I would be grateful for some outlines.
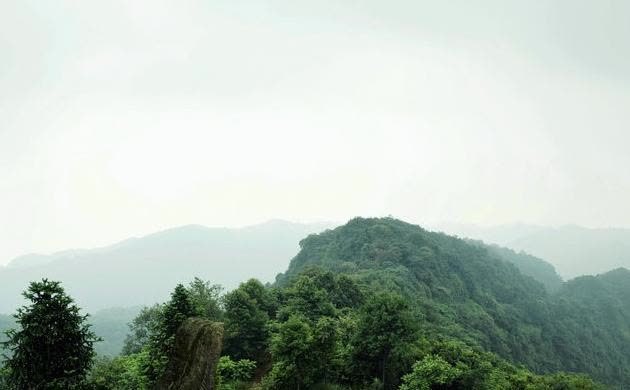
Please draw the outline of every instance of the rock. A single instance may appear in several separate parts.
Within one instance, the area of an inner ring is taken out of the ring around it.
[[[158,382],[156,390],[212,390],[214,386],[215,372],[222,348],[223,330],[223,324],[197,318],[192,318],[185,321],[178,330],[175,336],[173,351],[166,369],[163,375]]]

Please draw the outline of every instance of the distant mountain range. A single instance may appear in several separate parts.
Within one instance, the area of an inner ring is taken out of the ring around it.
[[[273,220],[262,224],[235,229],[190,225],[170,229],[138,238],[131,238],[103,248],[69,250],[48,255],[32,254],[19,257],[0,269],[0,313],[13,312],[22,302],[21,293],[29,282],[45,277],[61,281],[80,306],[91,312],[118,306],[125,307],[148,305],[165,300],[172,286],[179,282],[187,282],[195,276],[220,284],[229,289],[252,276],[266,282],[272,282],[275,276],[286,269],[291,258],[297,254],[300,241],[309,235],[333,227],[332,223],[304,224]],[[620,267],[630,268],[630,229],[590,229],[574,226],[555,228],[527,225],[509,225],[486,228],[470,225],[440,225],[436,230],[513,249],[518,253],[511,253],[501,248],[494,248],[503,257],[514,263],[522,272],[539,280],[551,291],[557,289],[561,282],[554,270],[545,260],[552,264],[565,280],[579,275],[598,274]],[[517,256],[521,250],[545,261],[532,257]]]
[[[91,312],[112,307],[128,307],[140,305],[149,305],[166,300],[170,291],[179,282],[186,283],[196,276],[224,286],[229,289],[250,278],[254,277],[264,282],[271,282],[278,273],[286,269],[291,258],[299,251],[299,241],[312,233],[319,233],[332,225],[326,223],[304,224],[273,220],[262,224],[237,229],[221,228],[210,228],[198,225],[191,225],[170,229],[139,238],[132,238],[107,247],[89,250],[70,250],[48,255],[29,255],[16,258],[5,267],[0,267],[0,313],[12,312],[23,303],[21,293],[31,281],[46,278],[62,281],[65,288],[76,299],[79,306]]]
[[[592,275],[601,274],[619,267],[630,268],[630,229],[607,228],[603,229],[594,229],[571,225],[556,228],[521,224],[496,226],[492,227],[481,227],[473,225],[443,224],[436,228],[446,233],[504,246],[517,251],[524,251],[552,263],[563,278],[568,279],[583,275]]]

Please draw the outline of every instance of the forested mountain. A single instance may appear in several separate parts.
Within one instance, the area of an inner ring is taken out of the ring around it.
[[[523,274],[516,266],[504,260],[504,251],[469,242],[392,219],[368,219],[358,218],[336,229],[308,237],[300,242],[301,250],[291,263],[287,272],[277,277],[277,285],[284,285],[309,267],[319,267],[346,275],[376,288],[399,292],[411,302],[419,314],[423,331],[427,334],[442,335],[467,341],[538,372],[563,370],[585,372],[607,383],[630,383],[630,305],[630,272],[621,269],[594,277],[579,278],[559,286],[555,283],[555,292],[549,293],[541,282]],[[508,252],[510,258],[515,252]]]
[[[46,278],[61,281],[82,308],[90,312],[112,307],[127,307],[139,305],[150,305],[166,298],[168,291],[164,287],[189,280],[193,276],[210,279],[229,289],[236,287],[238,283],[251,277],[255,277],[263,281],[272,281],[275,275],[286,268],[290,258],[297,253],[299,240],[308,235],[325,229],[328,224],[301,224],[275,220],[263,224],[237,229],[215,228],[193,225],[171,229],[139,238],[132,238],[108,247],[91,250],[71,250],[48,256],[30,255],[19,258],[0,270],[0,313],[10,313],[22,303],[21,292],[30,281]]]
[[[87,319],[94,333],[106,340],[94,344],[97,354],[115,356],[125,344],[121,357],[100,358],[86,379],[98,389],[148,389],[156,382],[169,355],[174,332],[184,319],[196,316],[225,324],[223,355],[218,366],[219,389],[250,388],[255,384],[269,390],[303,388],[342,389],[366,388],[383,389],[479,388],[484,389],[598,389],[598,385],[586,376],[565,374],[561,372],[585,373],[605,384],[621,386],[630,382],[630,271],[620,268],[601,275],[581,277],[563,283],[552,266],[538,258],[504,248],[433,232],[392,218],[355,218],[343,226],[305,237],[285,273],[278,274],[272,286],[250,279],[222,296],[221,287],[212,283],[221,280],[217,272],[175,288],[170,301],[146,308],[99,310]],[[141,242],[163,256],[144,258],[146,267],[152,258],[164,260],[179,250],[185,258],[208,248],[208,228],[187,227],[121,243],[111,251],[123,251],[128,258],[145,252],[128,250]],[[212,248],[232,248],[244,242],[234,238],[222,247],[215,241]],[[0,327],[13,326],[11,318],[0,315]],[[163,280],[159,291],[164,296],[169,289]],[[193,273],[181,276],[184,281],[192,281]],[[224,232],[222,237],[212,236],[217,240],[232,236]],[[138,294],[151,294],[151,290],[138,290]],[[272,237],[278,230],[267,227]]]
[[[584,275],[593,275],[606,272],[612,269],[621,267],[630,268],[630,229],[608,228],[594,229],[571,225],[556,228],[528,225],[507,225],[491,227],[481,227],[473,225],[464,225],[449,224],[438,227],[445,232],[496,244],[519,251],[524,251],[547,261],[554,265],[560,274],[566,279]]]
[[[100,310],[92,314],[88,317],[94,332],[102,340],[95,344],[95,350],[98,355],[105,356],[115,356],[121,353],[125,339],[129,331],[129,325],[141,310],[141,306],[126,308],[113,308]]]
[[[518,253],[508,248],[501,247],[496,245],[484,245],[492,255],[494,254],[507,261],[515,265],[522,274],[532,277],[543,284],[549,292],[555,292],[562,286],[563,280],[557,273],[554,267],[547,262],[523,252]],[[483,245],[479,240],[474,244]]]

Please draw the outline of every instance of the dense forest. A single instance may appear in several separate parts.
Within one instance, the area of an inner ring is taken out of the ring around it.
[[[227,292],[213,282],[195,278],[189,284],[174,286],[169,301],[142,308],[129,324],[121,355],[110,357],[93,352],[100,341],[89,325],[94,318],[79,315],[79,310],[58,282],[33,282],[24,294],[30,303],[16,313],[14,329],[7,334],[6,353],[0,388],[14,389],[47,388],[122,389],[152,389],[159,385],[172,361],[181,329],[189,318],[200,318],[222,324],[222,347],[217,351],[216,389],[596,389],[630,384],[630,271],[624,269],[563,282],[548,263],[525,254],[428,231],[392,218],[371,219],[355,218],[343,226],[302,239],[299,251],[286,272],[277,276],[275,283],[265,285],[254,278]],[[52,323],[65,323],[62,334],[72,343],[55,343],[32,329],[44,329]],[[48,361],[70,362],[54,371]],[[56,348],[32,349],[43,343]]]

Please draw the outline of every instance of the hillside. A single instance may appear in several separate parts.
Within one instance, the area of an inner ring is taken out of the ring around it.
[[[595,275],[620,267],[630,268],[630,229],[609,228],[605,229],[593,229],[572,225],[555,228],[541,226],[523,225],[505,225],[486,228],[472,225],[451,225],[442,225],[439,229],[448,233],[479,240],[511,248],[517,251],[523,251],[544,259],[553,264],[561,275],[566,279],[584,275]]]
[[[195,276],[218,283],[229,289],[235,287],[240,281],[255,277],[263,281],[272,281],[275,275],[287,267],[289,259],[297,253],[299,240],[311,233],[322,231],[328,226],[324,224],[300,224],[276,220],[262,224],[238,229],[215,228],[193,225],[171,229],[139,238],[132,238],[108,247],[90,250],[71,250],[49,256],[33,255],[19,258],[0,270],[0,313],[11,313],[22,303],[21,293],[30,281],[46,278],[62,281],[67,290],[76,300],[80,307],[90,312],[112,307],[127,307],[152,304],[166,299],[168,292],[165,287],[188,281]]]
[[[474,242],[478,245],[484,245],[490,253],[495,255],[513,264],[525,275],[530,276],[543,284],[549,292],[554,292],[560,289],[563,283],[562,279],[558,274],[553,266],[547,262],[539,258],[530,255],[524,252],[516,252],[510,249],[494,245],[485,245],[480,242]]]
[[[585,372],[607,383],[619,383],[630,380],[630,333],[628,329],[630,310],[627,299],[630,293],[630,273],[625,270],[617,270],[600,276],[573,280],[559,287],[555,293],[549,293],[540,282],[524,274],[515,266],[501,257],[501,251],[439,233],[434,233],[395,219],[368,219],[356,218],[344,226],[301,240],[301,252],[292,260],[287,272],[276,277],[278,285],[284,285],[301,272],[314,266],[350,275],[374,288],[400,292],[412,302],[420,314],[424,331],[428,334],[445,335],[476,344],[513,362],[523,364],[537,372],[564,370]]]

